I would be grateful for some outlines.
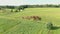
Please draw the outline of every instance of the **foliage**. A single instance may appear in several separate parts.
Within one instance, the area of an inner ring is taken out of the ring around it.
[[[20,9],[24,10],[26,8],[38,8],[49,7],[60,8],[60,4],[58,5],[48,4],[44,4],[46,5],[26,5],[14,6],[8,6],[10,5],[4,6],[0,6],[0,8],[5,8],[12,9],[16,9],[20,10]]]
[[[53,24],[51,23],[47,23],[47,29],[49,29],[49,30],[53,28]]]

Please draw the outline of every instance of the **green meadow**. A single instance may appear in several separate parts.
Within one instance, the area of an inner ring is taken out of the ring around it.
[[[26,8],[26,9],[20,12],[10,12],[10,10],[4,11],[6,10],[0,10],[0,34],[60,34],[60,8]],[[37,21],[31,20],[22,19],[21,17],[23,16],[37,16],[41,17],[41,20]],[[48,31],[47,27],[46,29],[46,24],[50,22],[52,22],[54,26],[56,26],[54,29],[49,32]]]

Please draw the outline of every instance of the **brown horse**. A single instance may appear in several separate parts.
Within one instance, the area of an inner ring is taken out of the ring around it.
[[[37,20],[41,20],[41,17],[37,16],[24,16],[21,18],[26,19],[31,20],[29,19]]]
[[[31,18],[33,18],[35,20],[40,20],[42,19],[38,16],[31,16]]]
[[[29,19],[30,20],[31,19],[30,16],[24,16],[21,18],[25,19]]]

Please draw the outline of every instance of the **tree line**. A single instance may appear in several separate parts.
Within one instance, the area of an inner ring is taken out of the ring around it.
[[[11,9],[16,9],[20,10],[20,9],[24,10],[26,8],[44,8],[45,7],[50,8],[48,7],[55,8],[60,8],[60,4],[58,5],[48,4],[44,4],[46,5],[26,5],[14,6],[7,6],[9,5],[5,6],[0,6],[0,10],[1,8],[6,9],[4,8]]]

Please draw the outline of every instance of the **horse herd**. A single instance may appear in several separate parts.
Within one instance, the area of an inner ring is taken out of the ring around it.
[[[31,19],[36,20],[41,20],[41,17],[37,16],[22,16],[22,19],[26,19],[31,20]]]

